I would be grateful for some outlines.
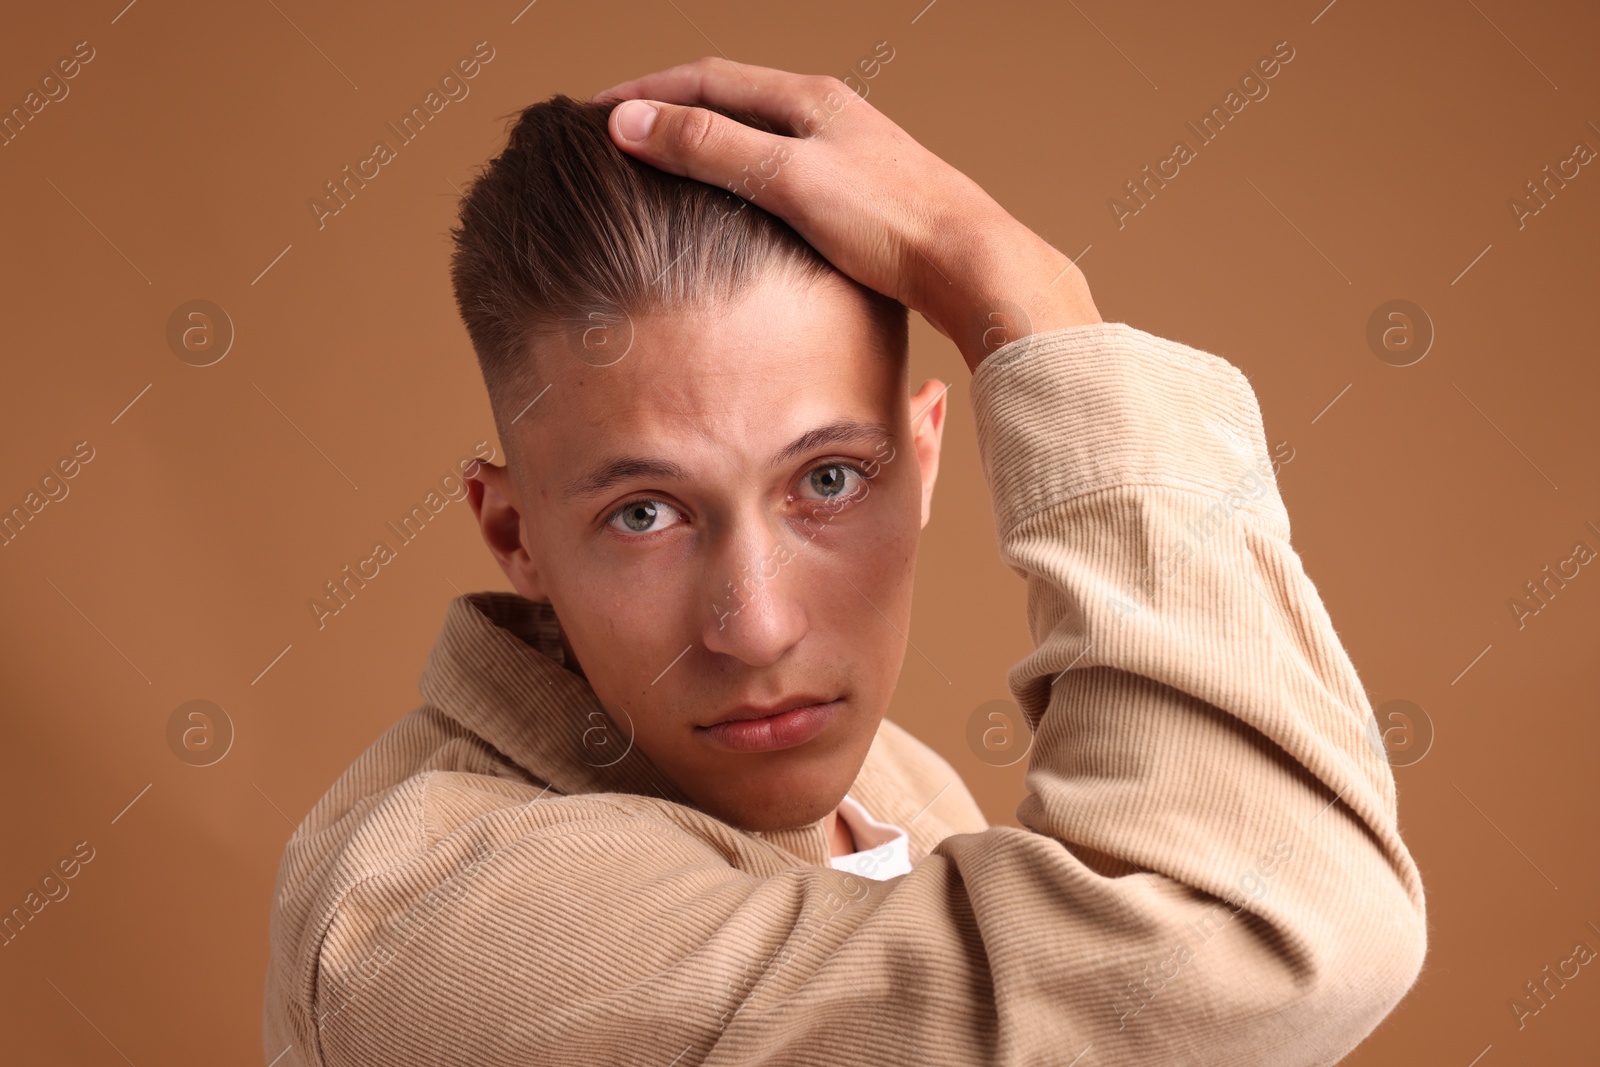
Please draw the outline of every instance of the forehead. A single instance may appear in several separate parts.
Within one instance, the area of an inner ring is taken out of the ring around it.
[[[591,330],[591,348],[559,337],[540,343],[536,357],[538,399],[513,423],[515,447],[524,451],[524,470],[547,482],[572,473],[572,468],[623,455],[656,455],[692,464],[707,453],[754,463],[808,430],[844,418],[895,423],[897,400],[903,407],[902,361],[884,348],[863,296],[840,276],[830,275],[802,284],[771,273],[732,301],[669,310]]]

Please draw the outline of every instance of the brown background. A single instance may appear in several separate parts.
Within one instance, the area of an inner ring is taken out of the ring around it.
[[[5,610],[0,910],[20,905],[50,867],[87,839],[95,857],[0,955],[6,1058],[89,1064],[257,1063],[270,886],[290,828],[381,729],[416,704],[415,677],[455,591],[506,586],[459,502],[319,632],[306,602],[494,429],[445,274],[457,189],[503,140],[505,113],[559,91],[582,97],[616,81],[705,54],[842,77],[885,40],[895,55],[870,83],[870,100],[1084,267],[1103,315],[1224,355],[1251,376],[1272,441],[1295,453],[1278,474],[1300,550],[1375,704],[1405,698],[1424,709],[1399,779],[1402,823],[1429,886],[1432,949],[1419,985],[1350,1063],[1529,1064],[1589,1062],[1600,1034],[1600,966],[1590,965],[1519,1032],[1507,1001],[1581,940],[1600,950],[1600,880],[1594,826],[1600,566],[1589,565],[1519,631],[1507,601],[1581,540],[1600,550],[1594,330],[1600,166],[1590,164],[1519,230],[1507,200],[1581,141],[1600,149],[1596,12],[1478,0],[1393,7],[1350,0],[1145,9],[1088,0],[1080,4],[568,2],[340,6],[293,0],[235,5],[114,0],[7,12],[0,35],[0,107],[12,108],[82,39],[96,55],[0,155],[4,257],[0,507],[9,509],[83,439],[96,456],[0,555]],[[975,453],[965,370],[951,345],[913,315],[913,374],[954,382],[946,459],[921,563],[914,642],[891,714],[954,761],[994,822],[1012,822],[1025,763],[992,769],[966,748],[966,723],[1028,647],[1020,582],[999,564]],[[319,231],[307,203],[481,39],[496,56],[397,158]],[[1297,54],[1228,128],[1120,230],[1106,204],[1283,39]],[[1422,362],[1395,368],[1367,347],[1368,316],[1397,297],[1427,309],[1438,335]],[[203,369],[177,359],[166,338],[168,317],[193,298],[225,308],[238,334],[225,358]],[[219,704],[237,732],[222,761],[195,768],[168,748],[168,717],[191,698]]]

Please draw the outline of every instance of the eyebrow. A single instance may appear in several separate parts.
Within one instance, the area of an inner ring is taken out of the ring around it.
[[[596,495],[629,480],[644,478],[684,481],[689,479],[688,470],[676,462],[648,457],[626,456],[606,461],[588,472],[566,483],[561,496],[568,501]],[[779,466],[828,445],[856,443],[871,439],[892,438],[894,433],[887,424],[877,421],[845,418],[805,432],[776,453],[770,461],[770,465]]]

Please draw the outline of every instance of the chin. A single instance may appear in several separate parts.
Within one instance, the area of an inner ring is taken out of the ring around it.
[[[729,788],[707,796],[694,798],[698,806],[728,824],[745,831],[767,831],[793,828],[814,823],[836,808],[851,785],[857,768],[841,768],[849,773],[828,774],[822,782],[815,773],[805,772],[795,775],[773,773],[772,769],[752,767],[746,782],[728,782]]]
[[[718,816],[725,822],[747,832],[762,832],[787,829],[811,824],[821,819],[838,806],[846,790],[842,788],[837,794],[824,798],[818,797],[771,806],[754,806],[741,809],[736,816]]]

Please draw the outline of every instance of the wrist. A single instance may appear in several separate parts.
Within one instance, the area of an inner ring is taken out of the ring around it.
[[[1068,256],[1007,215],[1010,226],[1004,237],[993,237],[960,247],[948,267],[942,268],[950,282],[933,312],[925,315],[933,325],[954,342],[973,373],[987,356],[1016,339],[1039,333],[1102,321],[1082,272]]]

